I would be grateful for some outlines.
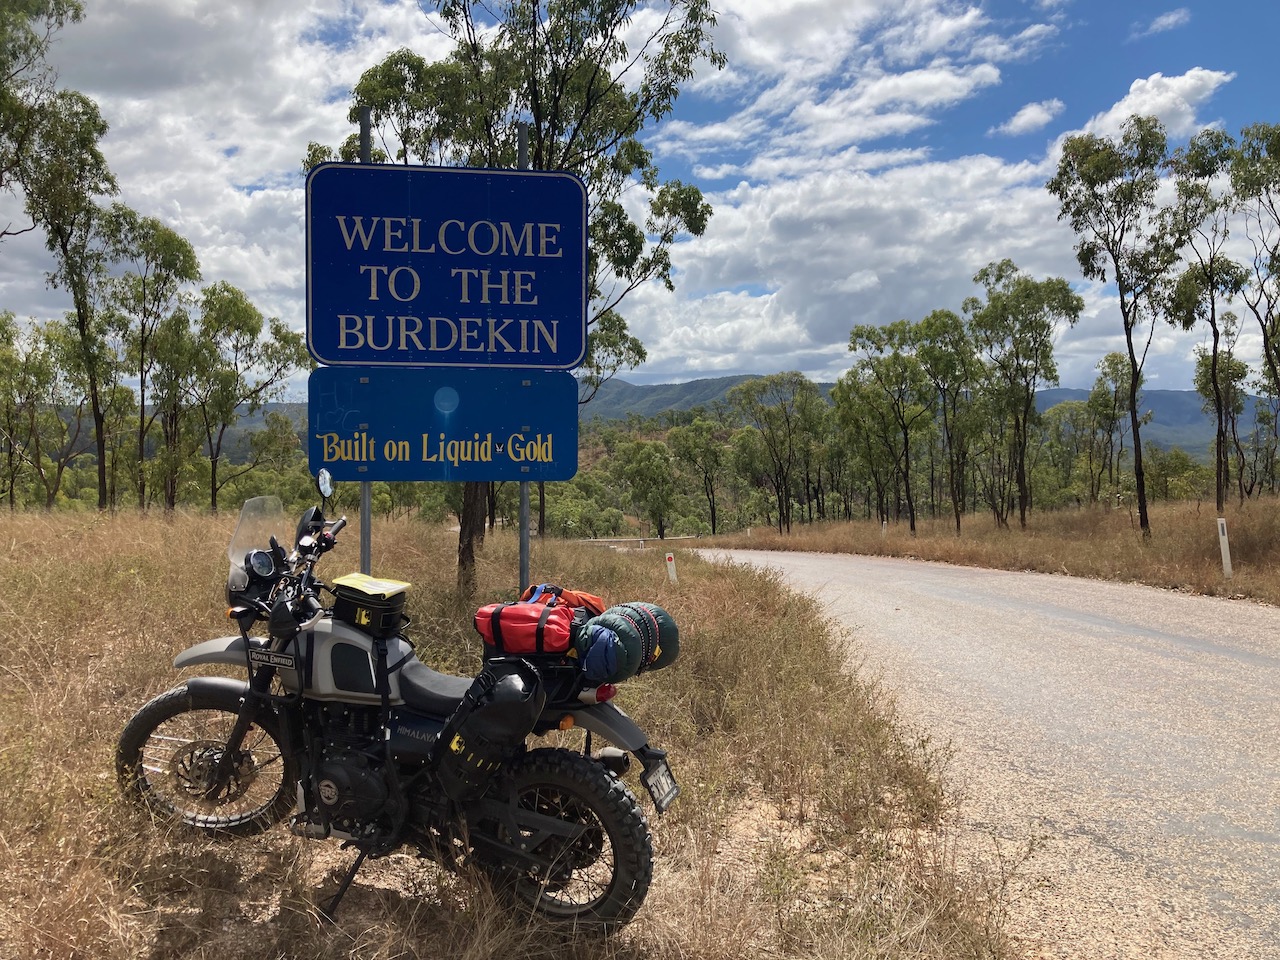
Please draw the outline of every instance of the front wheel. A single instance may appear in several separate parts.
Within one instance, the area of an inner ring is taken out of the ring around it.
[[[294,805],[292,789],[298,778],[293,764],[284,753],[275,716],[267,713],[252,724],[221,778],[216,772],[240,710],[243,685],[217,681],[194,688],[184,683],[149,701],[129,722],[119,738],[116,761],[118,779],[124,792],[159,814],[211,833],[250,835],[261,832],[287,815]]]
[[[531,751],[520,758],[505,778],[507,788],[503,816],[486,815],[473,825],[473,838],[476,831],[500,841],[497,849],[514,847],[524,855],[522,866],[495,863],[492,856],[481,856],[502,892],[527,909],[553,922],[569,924],[580,930],[608,933],[628,922],[642,905],[652,877],[652,844],[647,822],[633,793],[596,761],[563,749],[549,748]]]

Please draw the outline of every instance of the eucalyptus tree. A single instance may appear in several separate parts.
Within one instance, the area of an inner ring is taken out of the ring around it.
[[[1009,408],[1010,396],[1002,391],[988,389],[986,382],[974,395],[973,410],[975,421],[979,426],[972,437],[975,496],[975,509],[978,496],[987,503],[997,527],[1006,528],[1016,500],[1016,467],[1013,454],[1015,447],[1011,437],[1013,420]]]
[[[1258,469],[1262,488],[1273,494],[1280,490],[1280,402],[1280,391],[1272,378],[1270,368],[1265,362],[1247,387],[1253,398],[1253,419],[1252,442],[1257,454]]]
[[[671,251],[678,238],[703,234],[712,211],[697,187],[677,180],[662,182],[651,152],[639,141],[643,129],[669,115],[681,89],[700,65],[723,66],[724,56],[714,47],[711,31],[717,20],[708,0],[508,0],[498,5],[468,0],[432,0],[455,47],[444,61],[431,63],[409,49],[396,50],[364,73],[354,89],[349,120],[357,123],[360,107],[369,107],[386,160],[462,166],[515,167],[519,126],[528,125],[531,168],[574,172],[586,182],[589,197],[588,350],[580,378],[586,403],[611,376],[646,359],[643,344],[631,334],[619,306],[630,292],[653,280],[673,289]],[[336,150],[312,143],[304,164],[335,158],[353,159],[349,145]]]
[[[16,511],[18,487],[28,467],[25,455],[27,440],[26,421],[24,416],[20,367],[20,343],[21,331],[12,311],[0,311],[0,495],[7,500],[11,512]]]
[[[1235,201],[1226,175],[1235,152],[1234,140],[1222,130],[1208,129],[1194,136],[1188,145],[1175,151],[1169,163],[1175,179],[1178,202],[1168,213],[1183,222],[1173,228],[1186,231],[1188,265],[1173,285],[1168,308],[1170,321],[1189,331],[1202,322],[1211,333],[1211,346],[1206,355],[1208,399],[1214,411],[1216,427],[1215,438],[1216,507],[1220,512],[1225,504],[1229,470],[1227,440],[1228,406],[1219,364],[1223,348],[1223,332],[1218,303],[1236,297],[1248,281],[1248,273],[1225,253]]]
[[[1112,351],[1099,360],[1095,368],[1100,372],[1092,387],[1087,401],[1096,423],[1101,450],[1102,464],[1105,468],[1109,485],[1114,488],[1118,485],[1118,474],[1122,468],[1127,426],[1125,420],[1130,392],[1130,369],[1126,355]],[[1096,494],[1101,495],[1101,470]],[[1142,423],[1149,422],[1149,413],[1140,418]]]
[[[1067,219],[1078,238],[1075,250],[1084,277],[1106,283],[1109,277],[1116,286],[1130,369],[1128,406],[1134,450],[1134,474],[1140,526],[1145,539],[1150,536],[1140,423],[1138,387],[1160,308],[1161,292],[1186,237],[1168,228],[1169,221],[1163,217],[1157,196],[1161,170],[1169,156],[1165,127],[1154,117],[1132,116],[1124,123],[1119,141],[1093,134],[1073,135],[1064,142],[1057,172],[1045,186],[1060,202],[1059,219]],[[1145,343],[1137,343],[1144,323],[1147,328]]]
[[[956,535],[961,534],[961,519],[967,495],[966,483],[970,443],[972,397],[977,383],[979,364],[973,343],[960,316],[953,311],[941,309],[932,312],[915,325],[913,333],[916,357],[926,378],[932,386],[941,423],[941,435],[946,457],[949,498],[952,506]]]
[[[96,200],[115,194],[118,188],[98,144],[108,129],[94,101],[74,91],[61,91],[47,101],[30,150],[19,165],[18,177],[23,188],[27,213],[44,232],[47,247],[54,257],[56,267],[48,276],[51,286],[69,291],[73,306],[71,322],[76,338],[75,364],[84,380],[94,425],[97,458],[99,510],[108,508],[106,404],[119,380],[119,371],[115,353],[109,346],[108,331],[99,307],[107,285],[110,250],[103,228],[104,214]]]
[[[1062,325],[1073,326],[1084,308],[1084,300],[1072,291],[1064,278],[1052,278],[1038,281],[1019,270],[1011,260],[990,263],[976,274],[973,280],[984,288],[985,298],[968,297],[964,305],[968,329],[978,352],[985,359],[987,391],[1001,398],[997,408],[1009,417],[1010,462],[1017,490],[1020,527],[1025,528],[1031,499],[1028,465],[1031,429],[1038,417],[1035,398],[1039,385],[1057,385],[1058,375],[1053,350],[1054,337]]]
[[[194,249],[188,241],[156,218],[142,216],[122,203],[113,203],[104,216],[103,227],[112,261],[124,270],[110,279],[106,307],[108,322],[117,328],[124,343],[126,365],[137,385],[136,462],[136,486],[139,509],[144,509],[148,502],[147,480],[148,436],[163,410],[169,418],[163,449],[174,452],[173,405],[181,394],[179,387],[168,390],[167,405],[154,403],[150,393],[152,375],[157,366],[167,366],[170,377],[188,365],[182,357],[162,357],[155,347],[158,341],[173,351],[189,351],[180,335],[188,320],[183,305],[184,288],[200,280],[200,269]],[[166,506],[173,508],[172,495],[166,497]],[[172,483],[172,468],[165,474]],[[161,337],[162,327],[168,326],[167,333]]]
[[[629,486],[633,504],[650,522],[659,539],[665,539],[676,496],[675,473],[672,452],[662,440],[639,440],[622,445],[618,450],[617,475]]]
[[[1248,280],[1242,292],[1242,299],[1258,324],[1263,344],[1263,360],[1271,383],[1280,384],[1280,124],[1258,124],[1244,128],[1230,161],[1229,172],[1232,189],[1244,222],[1244,232],[1252,250],[1252,257],[1247,266]]]
[[[881,393],[893,429],[892,454],[898,476],[901,482],[907,508],[910,532],[916,533],[916,508],[912,477],[913,445],[915,439],[932,420],[932,386],[915,352],[916,344],[912,325],[903,319],[885,326],[861,325],[853,327],[848,348],[858,354],[855,367],[864,374],[862,381]]]
[[[81,20],[83,9],[79,0],[20,0],[0,5],[0,194],[14,193],[21,183],[20,171],[25,164],[39,163],[40,128],[48,115],[50,104],[56,93],[56,75],[46,56],[57,32],[67,24]],[[12,223],[0,224],[0,238],[31,229],[34,225],[16,228]]]
[[[776,501],[772,494],[770,458],[759,430],[753,426],[745,426],[737,429],[731,434],[729,442],[729,455],[732,472],[732,485],[738,488],[734,503],[735,507],[735,521],[738,526],[748,526],[760,515],[764,516],[766,525],[773,525],[772,501]],[[758,511],[753,508],[758,505],[763,508]]]
[[[246,458],[224,471],[226,433],[245,415],[253,415],[282,394],[291,378],[309,368],[310,362],[302,335],[291,330],[277,318],[267,319],[240,289],[222,280],[202,289],[198,305],[195,345],[187,391],[209,464],[209,499],[211,511],[217,513],[219,493],[224,486],[280,456],[294,434],[290,424],[268,419],[266,435],[250,447]]]
[[[1068,400],[1056,404],[1044,412],[1042,419],[1047,441],[1049,465],[1054,477],[1058,506],[1073,500],[1079,505],[1096,502],[1102,468],[1094,413],[1086,400]]]
[[[779,532],[790,532],[793,515],[791,496],[806,428],[812,423],[812,411],[821,398],[817,386],[796,370],[743,381],[731,389],[726,396],[739,412],[745,422],[758,432],[768,463],[768,478],[777,506],[777,525]]]
[[[668,432],[667,441],[675,458],[688,465],[696,475],[707,503],[712,536],[718,530],[717,496],[727,468],[728,454],[726,447],[727,432],[708,420],[699,418],[687,425],[674,427]]]
[[[1194,380],[1194,387],[1204,401],[1203,410],[1216,413],[1217,425],[1214,448],[1216,507],[1220,513],[1225,505],[1227,490],[1231,483],[1231,461],[1233,452],[1236,465],[1236,483],[1241,504],[1256,484],[1256,470],[1253,478],[1245,477],[1247,456],[1239,435],[1239,419],[1246,409],[1246,384],[1249,374],[1248,365],[1235,355],[1237,319],[1229,310],[1219,318],[1222,330],[1222,343],[1215,343],[1210,350],[1197,346]]]
[[[887,394],[879,387],[865,368],[856,365],[840,378],[831,390],[840,440],[851,452],[874,494],[878,519],[885,522],[891,514],[889,502],[892,498],[896,511],[895,479],[899,477],[898,462],[897,430]],[[867,498],[869,511],[872,498],[869,491]]]
[[[24,457],[43,494],[45,510],[51,510],[55,504],[68,467],[91,448],[85,428],[84,408],[88,400],[68,372],[73,367],[66,361],[75,348],[74,338],[67,336],[67,328],[58,324],[45,324],[29,328],[21,338],[17,359],[18,404],[26,419]]]

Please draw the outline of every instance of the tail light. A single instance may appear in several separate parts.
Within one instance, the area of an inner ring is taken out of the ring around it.
[[[616,684],[605,683],[593,688],[586,689],[579,693],[578,699],[585,704],[594,704],[607,702],[616,695],[618,688]]]

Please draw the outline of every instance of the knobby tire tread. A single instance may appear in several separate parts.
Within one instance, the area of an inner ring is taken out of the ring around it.
[[[553,908],[540,897],[530,903],[527,886],[533,883],[527,878],[516,883],[512,893],[529,909],[553,923],[571,925],[582,933],[611,933],[631,920],[642,905],[651,883],[653,866],[652,842],[647,820],[638,802],[626,784],[597,762],[562,748],[542,748],[528,752],[517,762],[508,779],[513,790],[543,785],[562,789],[587,801],[609,836],[614,858],[614,872],[604,900],[576,912]]]
[[[297,778],[291,760],[282,753],[280,770],[281,784],[270,802],[253,812],[230,817],[184,815],[152,790],[141,767],[143,749],[152,733],[163,723],[187,712],[209,710],[226,712],[233,721],[240,709],[239,697],[220,693],[202,693],[198,702],[184,683],[158,695],[142,707],[131,719],[122,732],[117,745],[116,766],[118,781],[125,794],[159,815],[178,819],[186,825],[214,835],[243,837],[261,834],[289,814],[295,805],[293,787]],[[283,746],[281,734],[273,717],[263,716],[255,721],[279,748]]]

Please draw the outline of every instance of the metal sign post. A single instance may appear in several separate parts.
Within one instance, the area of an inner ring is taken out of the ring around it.
[[[519,544],[518,579],[517,590],[518,596],[530,583],[530,489],[528,480],[521,480],[519,487],[519,508],[518,512]],[[525,170],[529,168],[529,128],[528,123],[522,122],[517,125],[518,169]],[[574,402],[576,414],[576,388]]]

